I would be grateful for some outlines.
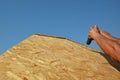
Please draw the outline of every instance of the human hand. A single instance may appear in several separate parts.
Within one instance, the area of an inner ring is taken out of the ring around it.
[[[100,33],[99,29],[97,25],[94,25],[96,26],[91,27],[88,34],[88,38],[93,39],[96,37],[96,34],[100,34]]]

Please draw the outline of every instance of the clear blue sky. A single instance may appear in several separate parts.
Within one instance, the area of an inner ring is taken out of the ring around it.
[[[87,35],[90,27],[96,24],[98,24],[99,28],[107,31],[113,35],[117,37],[120,37],[120,0],[1,0],[0,3],[0,53],[2,53],[4,52],[26,38],[34,34],[35,33],[45,34],[49,35],[62,36],[72,40],[80,43],[86,45]],[[94,41],[90,46],[91,47],[98,49],[100,49]]]

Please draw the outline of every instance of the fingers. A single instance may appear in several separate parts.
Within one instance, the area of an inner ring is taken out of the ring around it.
[[[90,31],[94,30],[95,31],[99,33],[100,33],[100,31],[97,25],[94,25],[94,26],[90,28]]]
[[[95,29],[99,30],[98,25],[94,25],[93,28],[97,28]]]
[[[90,28],[88,35],[88,38],[90,38],[94,39],[94,37],[96,33],[100,33],[99,29],[97,25],[94,25],[94,26]]]
[[[94,26],[90,28],[90,30],[94,28],[98,29],[99,31],[98,25],[94,25]]]
[[[98,25],[94,25],[94,27],[98,27]]]
[[[93,26],[98,30],[99,30],[98,25]]]

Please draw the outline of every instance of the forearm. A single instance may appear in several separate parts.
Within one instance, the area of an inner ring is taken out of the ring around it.
[[[107,37],[107,38],[117,42],[120,43],[120,38],[115,37],[110,34],[107,32],[103,30],[100,30],[100,32],[103,36]]]
[[[107,35],[111,40],[119,42],[118,41],[120,42],[120,38],[117,38],[109,34],[110,35]]]
[[[96,37],[94,39],[103,51],[107,54],[112,58],[117,61],[120,62],[120,45],[113,41],[99,34],[96,34]]]
[[[118,38],[111,36],[111,40],[112,40],[119,44],[120,46],[120,38]]]

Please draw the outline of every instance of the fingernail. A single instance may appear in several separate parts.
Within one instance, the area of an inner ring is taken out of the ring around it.
[[[97,25],[94,26],[97,27]]]

